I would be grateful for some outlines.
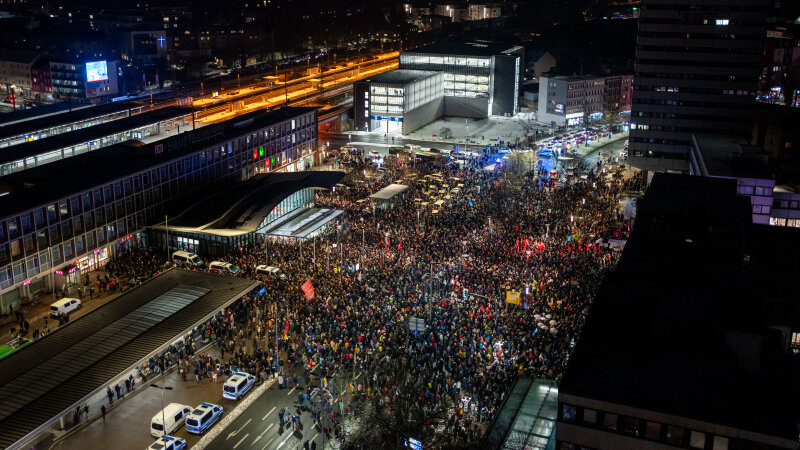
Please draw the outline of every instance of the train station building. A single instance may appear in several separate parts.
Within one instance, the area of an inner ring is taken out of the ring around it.
[[[199,193],[210,185],[246,181],[259,174],[278,172],[298,172],[318,163],[317,142],[317,109],[310,107],[292,107],[271,111],[258,111],[150,143],[131,140],[0,177],[0,310],[5,311],[61,286],[76,290],[85,273],[101,266],[110,258],[129,249],[149,245],[146,227],[164,222],[165,214],[198,200]]]
[[[330,190],[344,175],[343,171],[308,171],[291,173],[258,174],[247,180],[222,186],[211,186],[196,195],[199,201],[181,210],[177,216],[148,228],[149,245],[163,249],[168,238],[170,250],[184,250],[214,257],[222,257],[236,251],[242,246],[255,244],[261,235],[285,238],[307,239],[324,232],[332,225],[345,217],[341,210],[314,207],[315,195],[317,190]]]

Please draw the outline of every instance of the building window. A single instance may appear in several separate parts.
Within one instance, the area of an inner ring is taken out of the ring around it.
[[[611,431],[616,431],[618,427],[618,415],[610,413],[604,413],[604,428]]]
[[[701,449],[705,448],[705,433],[693,430],[690,434],[690,448],[696,448]]]
[[[622,431],[623,433],[635,436],[639,436],[640,432],[640,420],[636,418],[631,417],[623,416],[622,421]]]
[[[791,339],[792,346],[800,346],[800,332],[793,332],[792,335],[792,341]]]
[[[577,410],[576,406],[564,404],[562,407],[562,420],[566,422],[575,422],[577,415]]]
[[[683,428],[676,426],[671,425],[667,425],[666,439],[667,443],[677,445],[683,445],[685,432]]]
[[[592,424],[596,424],[597,422],[597,411],[595,410],[589,409],[587,408],[583,410],[583,420],[585,423]]]
[[[718,26],[728,26],[729,24],[729,19],[716,19],[715,24]]]
[[[714,450],[728,450],[729,439],[728,437],[718,436],[714,436],[713,449]]]
[[[646,427],[646,438],[656,440],[660,440],[661,436],[661,429],[662,427],[660,423],[654,422],[647,422]]]

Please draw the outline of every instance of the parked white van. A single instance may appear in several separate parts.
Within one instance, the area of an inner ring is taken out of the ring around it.
[[[233,264],[221,261],[212,261],[209,265],[210,271],[215,273],[230,274],[234,275],[239,273],[239,268]]]
[[[238,400],[254,386],[256,379],[253,375],[243,372],[233,372],[232,376],[223,384],[223,397],[227,399]]]
[[[177,251],[172,254],[172,261],[181,266],[185,265],[199,267],[203,266],[205,264],[202,260],[197,254],[184,251]]]
[[[287,278],[284,272],[280,269],[274,266],[258,265],[256,268],[256,273],[260,275],[266,275],[283,280]]]
[[[166,420],[166,434],[170,434],[183,426],[186,417],[191,413],[192,409],[190,406],[177,403],[170,403],[161,411],[154,415],[151,421],[150,434],[155,437],[159,437],[165,434],[164,428],[162,420]]]
[[[75,311],[81,307],[81,302],[79,299],[71,298],[64,298],[55,302],[51,304],[50,313],[51,317],[57,317],[60,313],[69,314]]]

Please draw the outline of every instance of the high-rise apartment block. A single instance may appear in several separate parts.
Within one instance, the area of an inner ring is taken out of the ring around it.
[[[751,106],[755,102],[763,43],[767,5],[766,0],[645,0],[642,4],[638,31],[630,137],[630,163],[644,170],[688,172],[691,137],[693,133],[732,135],[748,135],[752,119]]]

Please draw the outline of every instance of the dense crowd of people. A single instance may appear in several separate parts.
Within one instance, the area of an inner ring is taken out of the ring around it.
[[[240,267],[239,276],[261,279],[261,286],[198,328],[196,332],[137,370],[142,382],[176,364],[182,375],[198,382],[242,370],[256,375],[259,381],[277,376],[279,387],[300,387],[298,405],[311,404],[309,398],[331,397],[324,405],[314,404],[310,411],[328,437],[353,447],[396,448],[410,435],[435,444],[436,433],[447,432],[449,445],[466,446],[480,439],[518,376],[561,379],[601,279],[616,264],[617,254],[599,245],[602,238],[626,234],[617,208],[619,195],[626,185],[593,177],[553,189],[533,170],[520,178],[506,176],[500,167],[491,171],[421,162],[412,167],[392,159],[381,177],[365,171],[352,171],[343,182],[349,187],[317,195],[316,206],[343,209],[346,215],[341,227],[332,227],[324,234],[303,242],[274,239],[240,250],[226,259]],[[94,281],[99,292],[134,287],[164,269],[162,252],[137,251],[111,262]],[[440,176],[417,183],[408,177],[409,193],[394,209],[373,209],[361,199],[412,172],[418,180],[437,171]],[[460,187],[434,213],[425,192],[431,182],[448,191]],[[255,273],[257,264],[278,266],[287,278]],[[220,347],[221,360],[196,352],[208,341]],[[315,291],[312,299],[299,287],[309,279]],[[425,321],[422,329],[411,330],[411,317]],[[350,419],[353,435],[348,441],[343,424]],[[347,394],[353,395],[348,407],[343,404]]]
[[[353,445],[398,445],[397,437],[412,435],[428,438],[445,428],[463,444],[480,438],[517,376],[561,378],[601,279],[616,264],[616,254],[598,245],[599,239],[624,232],[615,208],[622,185],[593,177],[558,189],[543,187],[534,171],[511,181],[501,171],[446,169],[423,163],[416,168],[419,177],[439,170],[448,189],[463,185],[436,214],[421,205],[422,189],[411,182],[410,194],[397,208],[369,210],[369,202],[357,202],[398,176],[404,168],[394,168],[381,178],[349,177],[348,188],[317,196],[317,205],[344,209],[347,225],[311,242],[274,241],[241,251],[228,259],[242,268],[241,276],[262,278],[264,293],[247,297],[205,332],[215,335],[228,364],[270,377],[280,372],[283,383],[309,383],[309,377],[327,378],[332,373],[349,374],[352,382],[337,387],[355,394],[349,412],[366,432]],[[254,273],[256,265],[264,263],[281,267],[289,277],[286,281]],[[309,300],[299,286],[311,279],[316,295]],[[424,331],[412,331],[408,325],[411,317],[424,319]],[[521,293],[519,304],[505,302],[509,291]],[[282,357],[274,360],[276,327]],[[247,323],[236,331],[229,323]]]

